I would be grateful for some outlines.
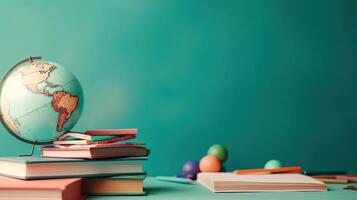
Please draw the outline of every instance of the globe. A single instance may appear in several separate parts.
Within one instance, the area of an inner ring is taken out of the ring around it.
[[[61,65],[53,62],[42,60],[41,57],[31,57],[21,61],[13,66],[4,76],[0,83],[0,118],[3,125],[12,135],[21,140],[33,144],[47,144],[52,142],[59,136],[64,133],[69,131],[77,122],[81,114],[83,106],[83,91],[77,78],[69,71]]]

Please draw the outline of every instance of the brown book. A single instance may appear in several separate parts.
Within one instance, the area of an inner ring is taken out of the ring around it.
[[[143,188],[143,181],[145,178],[145,174],[141,175],[129,175],[125,176],[125,175],[111,177],[101,178],[87,178],[83,180],[83,190],[85,194],[92,195],[145,195]]]
[[[82,158],[86,159],[109,158],[132,157],[140,157],[147,156],[149,153],[148,149],[142,145],[133,144],[113,143],[106,144],[102,144],[80,145],[71,145],[67,146],[63,145],[45,146],[41,148],[42,152],[42,157],[66,158]]]

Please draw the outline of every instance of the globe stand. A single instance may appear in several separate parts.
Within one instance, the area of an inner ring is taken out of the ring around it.
[[[29,154],[22,154],[18,156],[20,157],[28,157],[33,156],[33,155],[35,148],[35,146],[37,145],[33,144],[32,145],[31,153]]]
[[[17,63],[7,72],[5,74],[1,81],[1,83],[5,76],[11,72],[11,71],[15,69],[15,67],[22,64],[26,62],[33,62],[33,60],[41,59],[41,57],[39,56],[31,57],[30,55],[29,57],[25,59],[20,61]],[[3,120],[2,115],[0,115],[0,120],[1,122],[8,131],[10,133],[18,139],[25,142],[29,143],[29,142],[23,139],[16,134],[10,129],[8,128],[6,124]],[[31,152],[32,153],[28,154],[19,155],[19,157],[33,156],[33,155],[35,148],[36,144],[33,144],[32,142],[32,147]],[[37,143],[37,141],[33,141],[36,143]]]

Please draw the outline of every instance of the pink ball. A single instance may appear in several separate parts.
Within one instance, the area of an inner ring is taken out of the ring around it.
[[[214,156],[210,155],[206,155],[208,156],[204,156],[200,161],[199,166],[201,172],[219,172],[221,168],[221,164],[219,159]]]

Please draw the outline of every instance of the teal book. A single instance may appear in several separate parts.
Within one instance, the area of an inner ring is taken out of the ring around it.
[[[5,176],[22,179],[33,179],[56,178],[94,177],[109,177],[123,175],[129,175],[136,174],[140,175],[144,173],[143,168],[143,162],[148,158],[144,157],[133,157],[110,159],[99,159],[95,160],[85,159],[71,159],[53,158],[31,157],[0,157],[0,174]]]
[[[124,175],[108,177],[87,178],[83,179],[83,192],[87,195],[97,195],[104,196],[102,195],[119,196],[134,196],[145,195],[143,187],[143,182],[146,177],[146,173],[141,175]]]

